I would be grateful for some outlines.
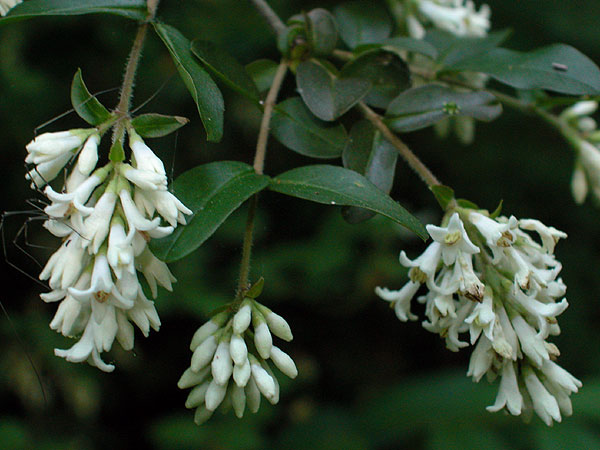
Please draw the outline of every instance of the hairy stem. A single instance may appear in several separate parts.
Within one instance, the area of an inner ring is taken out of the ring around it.
[[[256,174],[263,174],[267,146],[270,126],[274,105],[288,69],[288,61],[282,60],[278,68],[264,103],[264,108],[259,132],[256,147],[253,166]],[[248,287],[248,281],[250,269],[251,252],[253,240],[254,221],[258,202],[258,194],[255,194],[250,200],[242,249],[242,255],[236,299],[241,302]]]
[[[409,165],[429,187],[440,185],[442,184],[437,178],[414,153],[410,150],[406,144],[391,131],[383,121],[380,116],[365,104],[361,101],[358,105],[366,119],[370,121],[382,134],[398,151],[403,158]]]
[[[286,27],[283,22],[275,12],[269,5],[265,0],[250,0],[255,7],[258,11],[268,23],[276,35],[280,35],[284,31]]]

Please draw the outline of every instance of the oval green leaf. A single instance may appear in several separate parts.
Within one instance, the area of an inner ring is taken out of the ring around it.
[[[317,56],[327,56],[332,53],[336,46],[338,38],[337,27],[334,18],[330,12],[322,8],[317,8],[310,11],[306,14],[307,22],[307,35],[313,54]]]
[[[370,122],[364,120],[355,123],[350,132],[350,143],[344,150],[342,157],[344,166],[364,176],[382,191],[388,194],[391,190],[393,183],[398,156],[398,152],[381,134]],[[372,211],[351,206],[344,208],[342,212],[344,219],[350,223],[357,223],[367,220],[376,214]]]
[[[133,20],[142,21],[146,19],[147,13],[147,6],[145,0],[30,0],[22,3],[11,9],[7,16],[0,19],[0,24],[33,18],[37,17],[52,16],[61,16],[80,15],[96,13],[105,13],[117,15]]]
[[[192,53],[216,76],[230,87],[246,97],[254,100],[258,100],[259,94],[255,84],[247,73],[243,65],[240,63],[224,49],[209,41],[201,40],[193,40],[191,47]]]
[[[436,29],[428,31],[424,41],[432,45],[438,53],[437,62],[441,67],[454,65],[478,55],[482,55],[495,49],[511,35],[510,30],[504,30],[491,33],[484,37],[473,37],[457,36],[445,31]]]
[[[355,78],[337,78],[333,75],[322,65],[313,61],[304,61],[297,68],[296,78],[298,90],[303,100],[312,113],[319,118],[326,121],[333,121],[345,113],[365,96],[371,88],[371,84],[368,80]]]
[[[533,51],[524,53],[500,48],[450,66],[445,69],[453,71],[475,71],[485,73],[501,82],[518,89],[544,89],[571,95],[596,95],[600,93],[600,70],[597,65],[586,56],[574,48],[564,44],[556,44]]]
[[[159,258],[167,262],[171,262],[182,258],[196,249],[213,234],[232,212],[251,196],[267,187],[269,183],[269,177],[256,174],[252,166],[236,161],[219,161],[199,166],[184,173],[175,180],[173,187],[174,194],[194,213],[187,217],[187,225],[176,228],[172,234],[164,238],[151,241],[151,247],[154,254]]]
[[[300,167],[286,172],[272,179],[269,188],[274,191],[287,195],[325,204],[345,206],[356,206],[370,210],[388,217],[412,231],[424,240],[428,239],[428,234],[419,220],[363,176],[351,170],[336,166],[326,165],[315,165]]]
[[[387,110],[385,122],[396,132],[405,132],[417,130],[430,126],[446,117],[454,115],[463,115],[484,121],[491,121],[501,114],[502,108],[493,95],[485,92],[459,92],[444,86],[432,84],[407,90],[391,102]]]
[[[111,113],[98,101],[96,97],[91,94],[87,88],[82,78],[81,69],[78,69],[73,79],[71,87],[71,100],[73,107],[78,115],[88,123],[95,126],[103,123],[111,118]]]
[[[343,68],[340,76],[343,78],[355,78],[367,80],[371,83],[372,88],[364,99],[365,103],[378,108],[387,108],[390,102],[402,92],[411,86],[411,77],[410,70],[407,64],[395,53],[383,50],[376,50],[363,53],[355,59],[346,64]]]
[[[177,69],[183,81],[195,102],[209,141],[218,142],[222,137],[223,129],[224,102],[220,90],[212,79],[192,54],[190,48],[191,44],[178,30],[168,25],[155,23],[153,27],[166,46],[170,53]]]
[[[259,92],[265,92],[269,89],[273,82],[278,66],[277,62],[267,59],[260,59],[250,63],[245,66],[246,71],[252,79]]]
[[[163,137],[175,131],[189,122],[188,118],[177,116],[171,116],[152,113],[137,116],[130,122],[138,134],[143,137],[152,138]]]
[[[336,158],[340,156],[348,141],[347,133],[342,124],[325,122],[314,117],[306,107],[300,98],[295,97],[285,100],[276,106],[271,121],[271,133],[276,139],[288,148],[303,155],[315,158]]]
[[[343,4],[335,8],[334,13],[341,38],[348,47],[352,49],[359,45],[363,44],[376,43],[390,36],[392,31],[393,26],[392,19],[385,8],[380,5],[380,4],[368,1],[351,1]]]

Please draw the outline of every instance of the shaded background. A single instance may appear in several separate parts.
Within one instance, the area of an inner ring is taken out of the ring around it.
[[[571,307],[560,317],[562,334],[554,340],[562,352],[559,363],[585,382],[582,390],[573,397],[575,415],[548,429],[536,418],[527,426],[519,418],[485,412],[485,406],[493,403],[498,388],[483,381],[477,385],[465,376],[470,350],[454,353],[445,349],[443,341],[421,328],[418,322],[402,324],[372,290],[379,284],[398,289],[405,281],[405,271],[396,260],[401,248],[416,257],[424,245],[382,217],[354,227],[343,222],[338,210],[269,193],[261,194],[252,277],[267,279],[261,301],[288,319],[294,333],[295,341],[282,347],[294,357],[301,374],[292,382],[281,376],[281,402],[275,408],[263,401],[258,415],[249,414],[242,420],[217,413],[209,423],[197,428],[183,405],[188,392],[177,390],[176,381],[189,364],[191,335],[213,309],[229,301],[234,294],[246,208],[242,206],[202,248],[171,268],[178,280],[173,294],[162,290],[156,303],[164,325],[145,340],[138,335],[132,354],[114,348],[106,360],[116,362],[116,371],[108,375],[86,365],[73,365],[53,356],[53,348],[68,348],[73,342],[48,329],[57,305],[44,304],[37,295],[46,290],[6,263],[10,263],[35,276],[58,243],[42,231],[38,213],[5,214],[3,233],[6,243],[0,300],[8,312],[0,317],[0,449],[122,449],[136,447],[152,449],[376,449],[600,449],[600,340],[598,298],[600,291],[600,235],[597,228],[600,212],[589,202],[583,207],[576,207],[568,190],[574,155],[560,137],[539,120],[508,111],[492,124],[478,124],[475,145],[461,146],[455,138],[437,139],[430,129],[408,134],[404,138],[442,180],[462,196],[492,210],[504,198],[504,213],[539,219],[570,234],[557,248]],[[34,210],[27,202],[40,197],[28,188],[23,176],[24,145],[32,139],[35,128],[68,110],[70,80],[79,66],[92,92],[118,87],[136,25],[116,16],[86,16],[21,22],[0,28],[0,145],[2,153],[1,211]],[[227,111],[225,137],[220,144],[207,144],[192,100],[175,73],[169,55],[155,35],[150,35],[138,75],[135,105],[157,94],[140,112],[186,115],[192,122],[175,136],[149,141],[176,175],[198,164],[225,158],[251,162],[260,116],[252,104],[224,87]],[[599,63],[597,20],[600,4],[592,0],[575,2],[531,0],[516,2],[491,1],[493,29],[514,28],[508,47],[525,50],[555,42],[570,43]],[[244,64],[259,58],[278,58],[271,34],[246,2],[235,0],[162,1],[159,15],[191,38],[201,37],[221,43]],[[426,222],[437,222],[441,215],[432,196],[401,162],[392,195]],[[314,163],[271,140],[265,170],[272,176],[294,166]],[[334,7],[337,2],[278,1],[272,5],[285,18],[303,8]],[[73,113],[38,131],[43,132],[85,126]],[[117,92],[104,93],[100,99],[109,106],[116,104]],[[282,96],[291,96],[294,88],[289,79]]]

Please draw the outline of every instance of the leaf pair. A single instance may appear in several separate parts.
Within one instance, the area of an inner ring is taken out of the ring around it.
[[[229,215],[251,196],[267,188],[276,192],[324,204],[361,207],[388,217],[406,227],[424,239],[428,237],[423,225],[402,207],[360,174],[341,167],[325,165],[305,166],[288,171],[272,179],[268,176],[256,174],[251,166],[237,161],[221,161],[203,165],[187,171],[175,180],[173,188],[175,195],[194,212],[186,226],[177,228],[170,236],[152,242],[153,250],[158,257],[168,262],[182,258],[197,248],[216,231]]]

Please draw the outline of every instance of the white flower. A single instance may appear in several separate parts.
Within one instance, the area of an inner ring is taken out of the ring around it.
[[[432,239],[442,245],[442,258],[445,265],[452,265],[456,260],[460,253],[473,254],[479,253],[480,249],[471,242],[465,230],[464,225],[459,216],[458,213],[454,213],[451,217],[446,227],[439,227],[432,225],[427,225],[426,228]]]
[[[395,313],[399,320],[405,322],[409,320],[416,320],[418,317],[410,312],[410,303],[420,286],[421,283],[410,281],[404,285],[403,288],[397,291],[391,291],[386,288],[376,287],[375,292],[378,296],[384,300],[391,302],[394,308]]]
[[[552,421],[561,422],[561,418],[559,406],[555,398],[551,395],[540,381],[531,367],[525,366],[523,369],[523,378],[527,389],[533,403],[533,407],[537,414],[548,426],[552,426]]]
[[[153,299],[158,295],[157,283],[169,291],[172,291],[172,282],[176,282],[176,279],[169,270],[167,264],[155,257],[147,247],[136,260],[137,267],[143,273],[150,288]]]
[[[113,219],[109,234],[108,242],[107,259],[117,278],[121,278],[124,269],[131,273],[135,273],[134,262],[134,249],[132,243],[135,232],[133,228],[126,234],[124,226],[121,219]]]
[[[108,235],[111,220],[117,201],[117,197],[115,193],[107,189],[95,204],[93,212],[87,217],[83,223],[84,228],[83,233],[83,247],[89,247],[90,253],[96,254]]]
[[[512,415],[520,415],[523,407],[523,398],[519,390],[514,363],[509,361],[503,365],[499,390],[494,405],[486,407],[486,409],[491,412],[496,412],[505,407]]]
[[[493,300],[490,292],[486,291],[483,297],[482,302],[477,304],[470,315],[465,319],[465,323],[469,324],[470,340],[473,345],[479,337],[482,330],[488,339],[493,340],[493,331],[496,315],[493,309]]]
[[[511,230],[517,226],[517,219],[512,216],[506,223],[500,223],[495,220],[485,216],[477,212],[471,212],[469,215],[469,221],[475,225],[478,230],[484,237],[487,245],[492,251],[494,264],[499,262],[504,256],[503,249],[512,245],[516,239],[515,235]]]
[[[518,337],[522,351],[528,356],[537,367],[541,367],[543,362],[544,361],[549,359],[549,354],[544,342],[543,338],[536,334],[535,329],[525,321],[522,316],[517,315],[511,319],[514,329]]]
[[[87,139],[79,155],[78,160],[76,167],[78,171],[85,175],[89,175],[93,171],[96,166],[98,159],[98,146],[100,141],[100,137],[98,134],[94,133]]]
[[[160,223],[160,219],[158,217],[153,220],[146,219],[134,203],[128,188],[120,190],[119,196],[123,210],[127,220],[129,229],[134,229],[142,231],[147,231],[152,230],[158,227]]]
[[[40,280],[49,280],[49,284],[52,289],[66,289],[74,284],[87,262],[87,260],[80,236],[76,233],[72,233],[70,236],[50,258],[39,276]]]
[[[404,251],[401,251],[399,259],[403,266],[412,268],[408,275],[412,281],[416,281],[420,283],[428,282],[428,286],[433,282],[434,276],[442,255],[442,245],[438,242],[432,242],[422,254],[413,261],[410,260],[406,255]]]
[[[165,175],[151,171],[138,169],[132,167],[128,164],[122,163],[120,166],[121,173],[130,181],[143,190],[155,191],[153,190],[167,190],[167,179]]]
[[[419,0],[418,7],[420,13],[437,27],[459,36],[485,36],[490,28],[490,23],[489,19],[491,11],[488,5],[482,5],[478,13],[475,9],[475,4],[469,0],[461,0],[452,2],[452,4],[447,6],[433,0]]]
[[[0,0],[0,16],[5,16],[9,11],[11,9],[17,5],[18,4],[22,2],[22,0]]]
[[[138,190],[135,193],[135,200],[137,205],[141,204],[149,215],[153,215],[156,210],[171,226],[176,227],[178,223],[185,225],[186,223],[185,215],[191,215],[193,212],[188,208],[174,195],[170,192],[165,190],[148,190],[144,191]]]
[[[153,172],[166,177],[166,174],[163,163],[134,131],[130,131],[130,139],[129,144],[133,154],[134,167],[139,170]]]

